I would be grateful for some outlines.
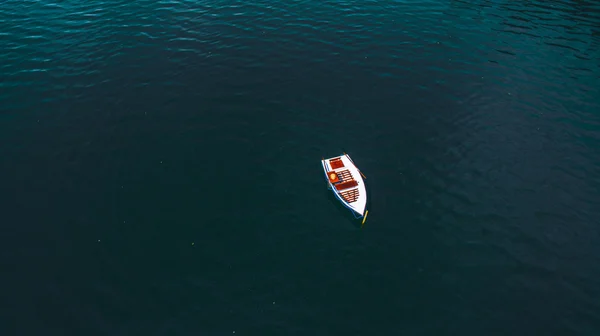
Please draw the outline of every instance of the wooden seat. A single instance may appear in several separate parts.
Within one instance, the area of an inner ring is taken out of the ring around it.
[[[339,183],[334,185],[337,190],[343,190],[348,189],[354,187],[356,187],[358,184],[359,183],[354,180],[349,180],[351,181],[347,181]]]

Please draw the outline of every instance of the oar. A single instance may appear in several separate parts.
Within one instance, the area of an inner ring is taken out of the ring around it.
[[[363,172],[359,169],[358,168],[351,158],[344,152],[342,153],[354,164],[356,168],[364,179],[365,178],[366,180],[366,176],[362,173]]]
[[[366,178],[366,177],[357,167],[357,169],[361,175],[362,175],[365,180]]]
[[[364,216],[363,220],[361,224],[361,228],[363,227],[368,215],[368,212],[370,211],[367,210]]]

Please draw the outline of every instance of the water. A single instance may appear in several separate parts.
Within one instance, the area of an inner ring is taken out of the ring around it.
[[[4,1],[0,6],[0,136],[1,211],[3,314],[2,335],[360,335],[597,335],[600,329],[600,149],[600,6],[593,1],[343,1],[87,1]],[[363,229],[326,189],[319,159],[347,151],[367,176],[371,212]]]

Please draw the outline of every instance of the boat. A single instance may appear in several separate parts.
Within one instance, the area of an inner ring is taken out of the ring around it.
[[[348,154],[345,153],[342,155],[321,160],[321,161],[328,184],[328,188],[332,190],[337,199],[347,208],[351,210],[355,218],[363,218],[363,225],[369,210],[366,210],[367,198],[366,190],[362,172],[356,166]]]

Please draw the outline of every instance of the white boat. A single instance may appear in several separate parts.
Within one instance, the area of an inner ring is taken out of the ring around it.
[[[359,218],[363,218],[363,225],[368,213],[366,209],[367,197],[365,185],[362,174],[348,155],[344,153],[343,155],[320,160],[321,161],[329,187],[341,203],[355,213],[355,217]]]

